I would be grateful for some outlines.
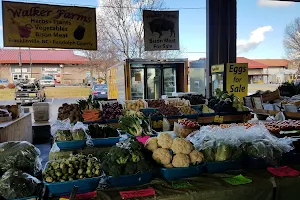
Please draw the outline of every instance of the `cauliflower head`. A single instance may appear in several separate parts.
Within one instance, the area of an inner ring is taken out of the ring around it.
[[[170,164],[171,160],[172,160],[172,156],[169,150],[170,149],[161,148],[159,148],[155,150],[154,151],[152,155],[152,158],[158,163],[164,165]]]
[[[153,138],[150,138],[146,141],[145,146],[145,148],[153,152],[155,150],[158,148],[157,138],[155,137],[151,137]]]
[[[160,134],[159,134],[157,138],[158,146],[166,149],[170,149],[172,145],[173,141],[173,139],[171,135],[167,133],[162,133]]]
[[[171,150],[172,150],[174,154],[178,154],[180,153],[185,154],[187,155],[191,153],[191,152],[194,148],[190,141],[187,140],[182,138],[175,138],[173,141],[171,148]]]
[[[196,150],[193,150],[189,155],[191,163],[194,165],[200,164],[203,160],[204,159],[204,155],[200,152]]]
[[[189,156],[185,154],[179,153],[180,154],[176,154],[173,158],[172,165],[175,167],[189,167],[190,161],[190,160]]]
[[[166,165],[164,165],[163,164],[164,168],[173,168],[173,165],[170,163]]]

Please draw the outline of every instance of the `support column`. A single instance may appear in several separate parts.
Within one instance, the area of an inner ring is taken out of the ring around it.
[[[206,95],[210,97],[212,93],[211,76],[211,66],[216,64],[229,63],[229,62],[236,63],[236,41],[237,11],[237,5],[236,7],[237,0],[206,0],[206,79],[207,84],[206,89]]]

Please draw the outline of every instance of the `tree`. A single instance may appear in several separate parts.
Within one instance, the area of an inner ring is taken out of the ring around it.
[[[84,50],[80,51],[81,55],[87,58],[87,62],[83,64],[77,65],[78,68],[82,69],[82,71],[89,71],[92,78],[96,77],[99,78],[106,80],[106,73],[107,69],[115,64],[119,61],[116,56],[117,52],[118,53],[116,49],[109,41],[105,40],[103,32],[99,24],[97,24],[97,42],[98,42],[97,46],[98,46],[97,50],[92,51],[88,50]],[[93,85],[93,81],[91,81],[92,86]]]
[[[165,9],[163,0],[100,0],[100,7],[97,12],[97,23],[99,27],[98,33],[99,35],[100,30],[103,37],[99,44],[100,46],[102,42],[107,42],[115,48],[117,52],[116,55],[119,61],[128,58],[174,58],[178,57],[182,53],[179,51],[162,51],[144,52],[144,39],[143,18],[142,14],[144,9],[153,10],[162,10],[164,7]]]
[[[287,25],[285,29],[285,33],[283,42],[285,50],[286,55],[289,60],[295,61],[300,60],[300,18],[297,18]],[[297,65],[299,66],[299,61]]]

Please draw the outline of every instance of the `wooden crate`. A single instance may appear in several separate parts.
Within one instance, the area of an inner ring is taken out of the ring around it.
[[[215,122],[214,121],[214,116],[201,116],[197,118],[197,122],[200,124],[207,124]]]
[[[284,114],[287,120],[288,119],[300,120],[300,113],[296,112],[284,112]]]
[[[261,98],[263,102],[264,103],[272,101],[279,99],[280,99],[280,92],[278,89],[273,92],[266,94],[261,95]]]
[[[116,122],[118,123],[107,123],[107,125],[109,125],[115,128],[120,128],[120,123]]]

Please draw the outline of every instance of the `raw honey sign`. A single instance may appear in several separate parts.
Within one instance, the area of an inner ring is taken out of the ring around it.
[[[95,8],[49,5],[43,4],[25,3],[2,1],[3,29],[3,39],[5,47],[26,47],[49,48],[79,49],[96,50],[97,48],[96,19]]]
[[[179,11],[159,11],[143,10],[144,33],[144,37],[145,51],[171,50],[179,50]]]
[[[226,75],[225,73],[226,79],[226,90],[228,93],[232,93],[242,99],[244,97],[248,95],[248,63],[227,63],[226,66]]]

